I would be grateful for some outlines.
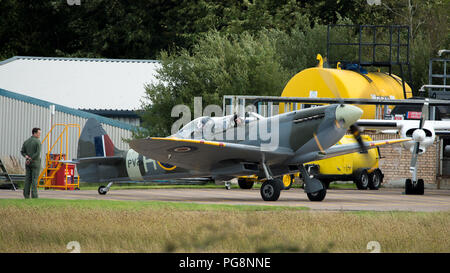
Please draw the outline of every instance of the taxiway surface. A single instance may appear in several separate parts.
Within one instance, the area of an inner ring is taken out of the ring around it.
[[[328,190],[325,200],[321,202],[310,202],[302,189],[294,188],[282,192],[278,202],[266,202],[261,199],[259,189],[246,190],[238,189],[227,190],[223,189],[143,189],[133,190],[129,189],[117,190],[112,190],[105,195],[99,195],[96,190],[67,191],[51,190],[39,190],[39,198],[68,199],[81,199],[137,201],[161,201],[188,202],[208,204],[258,205],[279,206],[302,206],[317,210],[358,210],[391,211],[395,210],[408,211],[445,211],[450,210],[450,190],[426,190],[425,195],[420,196],[414,195],[404,195],[402,189],[383,188],[377,191],[346,190],[342,189]],[[0,199],[11,198],[23,198],[22,191],[0,190]]]

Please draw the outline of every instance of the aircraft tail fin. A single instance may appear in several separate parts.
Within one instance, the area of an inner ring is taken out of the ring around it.
[[[124,156],[127,151],[120,150],[115,147],[112,141],[100,123],[95,118],[89,118],[82,131],[78,142],[77,159],[75,159],[77,166],[78,173],[84,182],[102,182],[106,181],[117,180],[120,178],[127,177],[127,173],[125,167],[125,161]]]
[[[103,128],[101,124],[94,118],[90,118],[86,123],[81,133],[78,143],[77,158],[79,159],[89,157],[104,157],[115,156],[121,153],[122,151],[116,148],[113,143],[111,139]]]

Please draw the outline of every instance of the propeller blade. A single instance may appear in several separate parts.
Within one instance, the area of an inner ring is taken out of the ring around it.
[[[334,96],[340,100],[339,103],[343,105],[343,101],[338,88],[335,80],[333,74],[327,71],[324,70],[326,69],[318,69],[319,73],[322,79],[325,84],[333,94]]]
[[[350,131],[357,142],[359,145],[361,154],[362,153],[367,153],[367,149],[361,136],[361,134],[359,128],[355,125],[351,125],[350,127]]]
[[[414,148],[412,155],[412,157],[410,166],[411,168],[415,168],[417,163],[417,159],[420,149],[419,149],[420,147],[420,143],[418,142],[416,142]]]
[[[419,127],[421,130],[426,120],[428,120],[429,112],[429,99],[425,99],[424,102],[422,109],[421,119],[420,120]]]

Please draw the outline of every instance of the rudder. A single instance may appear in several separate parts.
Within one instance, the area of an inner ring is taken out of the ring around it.
[[[78,143],[77,158],[95,157],[104,156],[102,157],[110,156],[114,156],[120,154],[121,150],[117,149],[114,145],[112,141],[100,123],[94,118],[90,118],[86,123],[81,133]]]

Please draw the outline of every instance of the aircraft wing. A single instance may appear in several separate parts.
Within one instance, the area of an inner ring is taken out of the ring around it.
[[[397,129],[403,126],[404,121],[390,120],[386,120],[366,119],[360,119],[355,123],[358,127],[362,127],[366,129]],[[417,125],[419,123],[418,119],[417,121]],[[411,121],[414,122],[416,121]]]
[[[293,155],[293,151],[285,148],[279,148],[274,151],[264,151],[258,146],[212,141],[174,138],[161,138],[153,137],[151,138],[131,140],[130,147],[137,152],[149,158],[168,164],[177,166],[183,168],[199,171],[209,171],[213,169],[220,168],[228,164],[238,164],[242,162],[261,162],[264,153],[266,159],[273,159],[278,157],[287,158]]]
[[[311,161],[320,160],[338,156],[351,153],[357,152],[361,151],[358,143],[351,143],[349,144],[335,145],[329,148],[323,152],[319,152],[314,155],[312,160],[308,160]],[[402,139],[383,140],[377,141],[365,141],[364,143],[367,149],[372,149],[381,146],[387,145],[391,145],[408,141],[411,141],[411,138],[404,138]]]
[[[386,130],[386,132],[396,132],[404,126],[415,128],[419,127],[420,120],[377,120],[365,119],[361,119],[357,121],[356,125],[365,129],[377,129]],[[450,120],[425,120],[425,126],[431,127],[435,130],[435,134],[441,136],[446,136],[450,135]]]

